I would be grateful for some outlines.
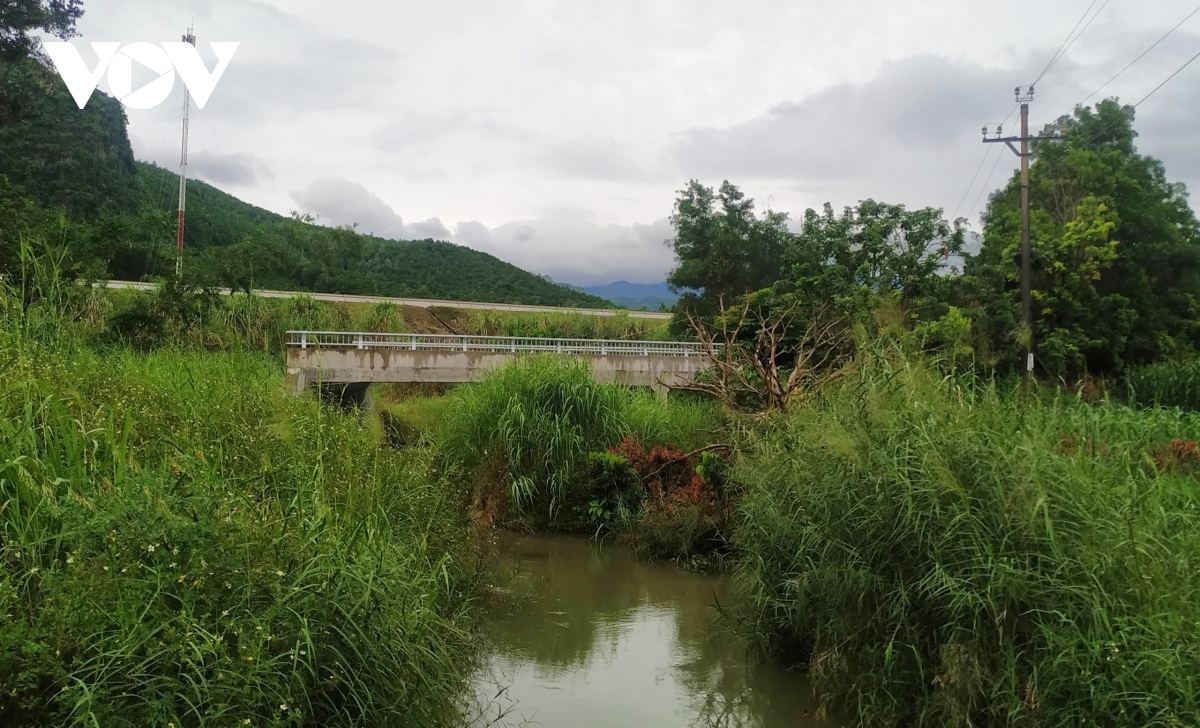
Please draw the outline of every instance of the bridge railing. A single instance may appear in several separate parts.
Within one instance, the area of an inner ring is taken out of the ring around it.
[[[287,331],[287,346],[298,348],[376,349],[381,348],[421,351],[517,353],[542,352],[599,356],[647,356],[696,357],[705,355],[704,345],[697,342],[679,342],[518,337],[427,334],[310,331]]]

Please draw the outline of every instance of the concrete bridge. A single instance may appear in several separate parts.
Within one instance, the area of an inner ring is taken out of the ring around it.
[[[453,383],[477,381],[489,370],[503,365],[517,356],[540,353],[568,355],[588,361],[597,381],[649,387],[664,396],[668,390],[689,384],[697,373],[706,368],[708,362],[702,344],[686,342],[532,338],[483,336],[342,332],[291,331],[287,333],[287,386],[297,394],[313,386],[328,388],[331,384],[353,396],[361,396],[370,384],[380,382],[426,382]]]

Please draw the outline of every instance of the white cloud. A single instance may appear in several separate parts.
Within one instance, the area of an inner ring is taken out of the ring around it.
[[[210,153],[197,156],[189,164],[189,172],[193,176],[219,186],[224,185],[239,186],[252,185],[261,180],[272,176],[268,165],[251,153]]]
[[[672,256],[664,243],[671,235],[671,228],[665,218],[650,224],[619,225],[598,223],[591,211],[566,208],[547,210],[543,217],[507,223],[491,228],[479,221],[459,222],[450,230],[437,218],[409,224],[386,203],[360,184],[341,178],[324,178],[313,181],[305,190],[292,192],[292,197],[302,211],[316,215],[322,224],[337,226],[351,225],[363,233],[400,240],[431,238],[461,244],[489,253],[526,269],[549,275],[557,280],[581,284],[606,283],[621,277],[637,282],[661,281],[672,264]]]
[[[1084,1],[1013,0],[999,13],[994,5],[936,0],[847,0],[835,3],[780,3],[775,0],[450,0],[440,3],[341,2],[334,11],[322,0],[99,0],[88,3],[80,40],[175,40],[193,17],[203,57],[211,40],[236,40],[242,44],[204,111],[192,111],[192,168],[255,204],[283,212],[300,203],[332,222],[358,222],[361,230],[397,237],[443,237],[486,250],[531,270],[576,282],[615,278],[650,281],[670,268],[670,253],[661,243],[675,193],[693,175],[712,185],[727,177],[756,198],[795,215],[830,200],[837,207],[869,197],[916,206],[932,205],[965,214],[1016,165],[997,145],[969,194],[963,195],[983,153],[977,130],[1010,112],[1012,87],[1032,81],[1088,6]],[[1039,84],[1031,118],[1035,129],[1063,113],[1191,11],[1191,0],[1160,0],[1154,3],[1111,3]],[[1200,186],[1200,146],[1190,111],[1200,87],[1200,64],[1192,65],[1138,110],[1139,149],[1162,158],[1172,179]],[[1104,91],[1135,102],[1196,52],[1200,18],[1195,18]],[[178,160],[179,105],[168,102],[153,110],[129,112],[136,155],[173,167]]]
[[[389,206],[363,186],[342,178],[321,178],[313,181],[304,191],[293,191],[291,195],[302,211],[314,214],[324,223],[335,226],[352,226],[361,233],[400,240],[433,238],[439,240],[450,240],[451,234],[439,220],[435,218],[409,225]]]

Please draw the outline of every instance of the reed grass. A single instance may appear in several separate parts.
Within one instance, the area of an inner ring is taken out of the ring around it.
[[[1200,416],[1175,410],[1136,411],[1115,403],[1090,404],[1049,389],[1030,399],[993,383],[942,377],[929,367],[893,354],[862,359],[841,381],[773,427],[755,432],[751,449],[734,470],[743,493],[734,535],[739,554],[738,582],[748,601],[741,614],[745,630],[764,654],[806,664],[827,708],[867,726],[1179,726],[1200,724],[1200,529],[1196,528],[1200,464],[1186,442],[1200,439]]]
[[[16,283],[0,291],[0,660],[0,724],[7,726],[448,725],[458,721],[473,648],[474,600],[482,570],[470,535],[461,489],[433,476],[432,454],[383,447],[356,415],[321,408],[314,399],[285,396],[277,362],[251,353],[207,354],[166,348],[146,356],[121,348],[95,352],[79,336],[82,291],[46,271],[31,276],[36,294]],[[304,301],[287,304],[303,315]]]
[[[567,501],[579,497],[585,485],[589,454],[606,451],[629,437],[647,446],[669,442],[690,444],[719,427],[723,417],[713,402],[692,400],[661,402],[647,390],[596,382],[586,361],[543,356],[526,357],[488,374],[481,383],[455,389],[448,397],[439,437],[440,449],[447,462],[477,477],[498,478],[506,488],[508,503],[518,515],[540,507],[550,520]]]
[[[1185,361],[1171,361],[1135,368],[1126,373],[1126,382],[1129,400],[1139,406],[1179,407],[1200,412],[1200,358]]]
[[[669,339],[667,321],[654,319],[634,318],[623,312],[619,312],[612,316],[598,316],[564,313],[515,313],[481,310],[463,310],[455,319],[457,326],[465,333],[477,335],[490,335],[528,337],[642,340],[665,340]]]

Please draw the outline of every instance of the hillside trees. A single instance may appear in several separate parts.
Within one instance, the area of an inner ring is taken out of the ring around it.
[[[1066,137],[1060,142],[1036,144],[1031,172],[1031,244],[1033,249],[1034,349],[1041,371],[1056,376],[1075,377],[1085,372],[1104,373],[1193,351],[1200,342],[1200,234],[1183,185],[1169,183],[1161,161],[1136,153],[1133,109],[1110,100],[1060,119],[1046,130]],[[979,255],[968,261],[964,304],[972,308],[981,343],[991,351],[987,359],[1004,369],[1018,362],[1022,338],[1018,325],[1020,212],[1018,177],[993,196],[984,215],[984,239]]]
[[[34,58],[11,61],[0,58],[0,171],[27,196],[44,206],[65,208],[72,216],[91,219],[103,211],[130,212],[137,208],[137,195],[134,185],[134,160],[126,129],[126,119],[119,101],[97,92],[83,110],[79,109],[57,74]]]
[[[83,15],[82,0],[6,0],[0,3],[0,60],[20,60],[37,51],[39,41],[29,32],[40,30],[64,39],[76,36],[75,23]]]

